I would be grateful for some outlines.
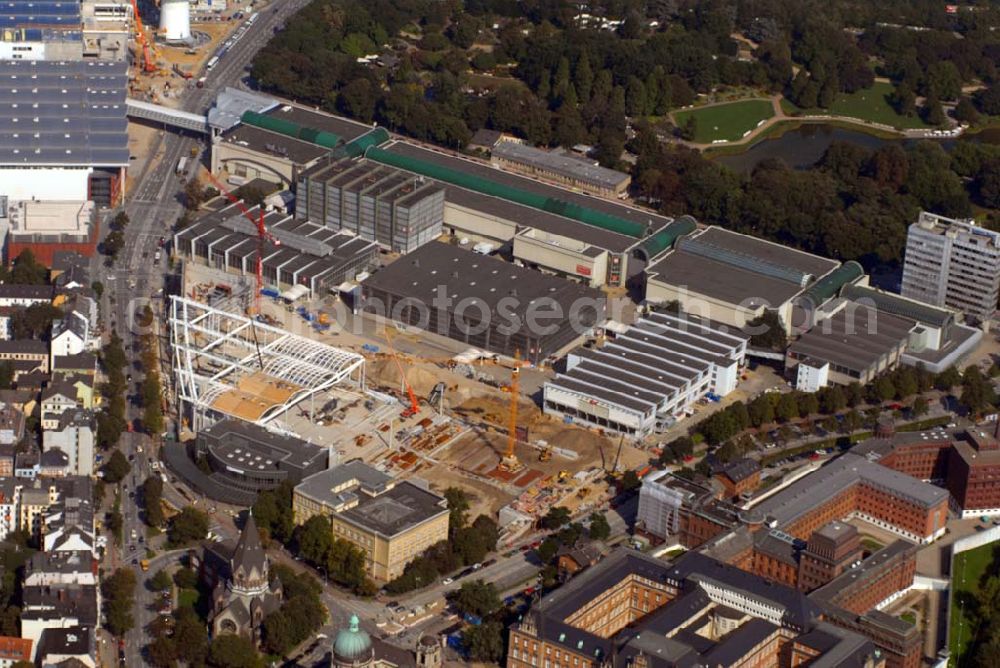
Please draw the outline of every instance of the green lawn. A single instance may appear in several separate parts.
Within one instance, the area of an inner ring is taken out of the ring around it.
[[[829,109],[801,109],[787,100],[782,100],[781,105],[786,114],[792,115],[796,113],[809,114],[830,114],[860,119],[904,129],[916,129],[930,127],[918,116],[909,117],[899,115],[889,103],[888,99],[893,90],[893,85],[883,82],[876,82],[871,88],[858,91],[852,94],[839,94]]]
[[[964,654],[968,649],[972,639],[974,630],[971,625],[975,622],[962,613],[962,607],[959,603],[961,597],[975,595],[982,575],[992,563],[995,544],[988,544],[955,556],[952,575],[952,592],[949,647],[954,665],[963,665]]]
[[[917,618],[915,613],[911,611],[908,611],[900,615],[900,619],[912,625],[916,625]]]
[[[697,124],[694,141],[700,143],[710,143],[717,140],[733,141],[742,138],[745,133],[757,127],[760,122],[773,116],[773,109],[770,100],[753,99],[714,106],[677,111],[672,114],[676,125],[681,128],[692,115]]]
[[[199,598],[199,592],[195,589],[183,588],[178,591],[178,607],[187,607],[196,608]]]

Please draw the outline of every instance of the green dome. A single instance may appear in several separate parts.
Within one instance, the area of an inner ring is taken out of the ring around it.
[[[349,628],[340,630],[337,635],[333,649],[336,657],[352,660],[364,658],[366,654],[370,653],[372,645],[369,635],[364,631],[360,629],[360,621],[357,615],[352,615],[349,621]]]

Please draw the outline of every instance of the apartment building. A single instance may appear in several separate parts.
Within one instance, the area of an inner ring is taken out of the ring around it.
[[[903,296],[938,306],[947,306],[958,310],[979,323],[988,323],[994,315],[1000,290],[1000,234],[976,225],[974,221],[952,219],[921,211],[918,221],[910,225],[905,252],[901,292]]]

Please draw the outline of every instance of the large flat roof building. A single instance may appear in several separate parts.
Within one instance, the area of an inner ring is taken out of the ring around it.
[[[918,220],[909,227],[905,252],[901,293],[905,296],[936,306],[947,306],[958,310],[976,322],[988,323],[995,313],[1000,292],[1000,233],[976,225],[974,220],[956,220],[921,211]]]
[[[365,280],[362,285],[366,310],[401,323],[454,339],[475,347],[513,357],[518,351],[523,359],[537,363],[571,346],[605,318],[605,299],[599,291],[444,243],[432,242],[381,269]]]
[[[545,384],[543,391],[543,409],[546,413],[565,416],[590,425],[621,433],[643,435],[653,432],[658,426],[684,416],[693,404],[708,393],[725,396],[735,389],[746,352],[748,337],[701,319],[664,313],[652,313],[605,343],[601,348],[579,348],[567,356],[566,371]]]
[[[117,203],[129,157],[126,112],[127,64],[123,61],[92,60],[82,61],[48,61],[0,60],[0,195],[13,200],[60,200],[81,201],[91,199],[102,205]]]
[[[786,354],[786,368],[798,372],[797,367],[803,365],[816,369],[825,365],[828,369],[828,382],[845,385],[855,382],[865,385],[878,375],[891,370],[899,364],[917,324],[912,320],[893,315],[847,300],[842,300],[836,312],[822,320],[789,345]],[[814,387],[803,387],[800,381],[799,390],[816,391]]]
[[[742,327],[749,321],[761,316],[765,310],[776,311],[789,333],[794,326],[801,326],[806,314],[793,312],[793,308],[808,297],[814,302],[824,302],[845,283],[863,280],[864,272],[855,262],[841,266],[838,262],[757,238],[732,232],[718,227],[710,227],[678,240],[674,249],[647,270],[646,301],[656,303],[679,301],[683,311],[735,327]]]
[[[314,474],[294,487],[293,506],[296,525],[318,515],[329,518],[334,537],[345,539],[359,547],[365,553],[367,573],[377,581],[389,581],[401,575],[406,565],[433,544],[448,538],[449,512],[444,498],[408,481],[399,481],[358,460]]]

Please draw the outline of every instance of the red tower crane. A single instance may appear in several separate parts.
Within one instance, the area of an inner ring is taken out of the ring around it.
[[[242,200],[236,196],[221,184],[210,171],[206,170],[207,175],[215,187],[239,208],[244,217],[256,226],[258,242],[255,276],[256,280],[256,287],[254,299],[254,313],[260,313],[260,307],[261,291],[263,287],[263,255],[265,242],[269,242],[275,246],[281,246],[280,241],[267,230],[264,221],[264,207],[258,207],[258,214],[254,215],[244,204]]]
[[[408,396],[410,403],[409,407],[405,408],[400,417],[404,419],[411,417],[419,413],[420,407],[415,393],[408,381],[401,363],[392,343],[389,324],[387,325],[385,331],[387,346],[400,374]]]

